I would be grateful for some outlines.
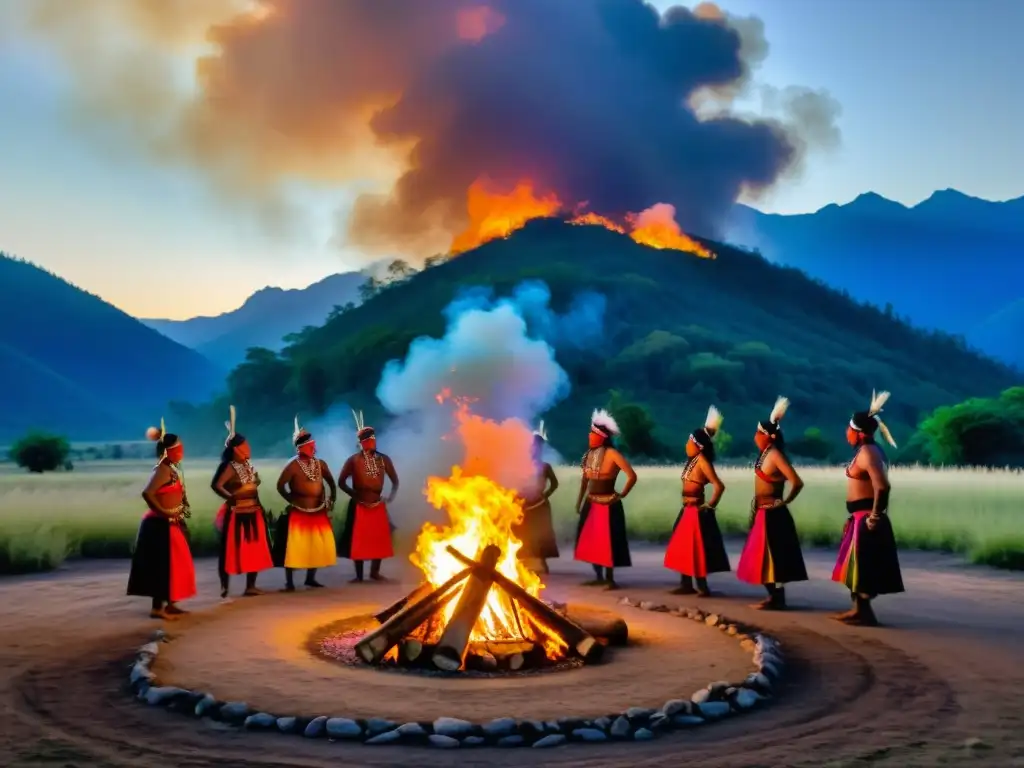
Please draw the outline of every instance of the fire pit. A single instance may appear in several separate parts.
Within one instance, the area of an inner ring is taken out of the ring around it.
[[[360,662],[376,666],[416,668],[445,673],[466,672],[514,672],[556,666],[576,666],[601,660],[605,646],[612,640],[625,641],[625,622],[592,621],[601,631],[580,623],[566,608],[549,605],[539,598],[544,583],[516,556],[522,545],[514,531],[522,516],[522,499],[483,474],[465,474],[456,466],[450,478],[429,477],[425,496],[432,505],[447,512],[451,524],[441,527],[427,522],[422,528],[411,560],[424,573],[425,583],[375,616],[379,625],[357,641],[354,650]]]
[[[417,666],[452,672],[464,669],[517,671],[524,668],[542,667],[571,657],[588,664],[601,660],[605,644],[562,612],[548,605],[496,570],[502,554],[499,546],[491,544],[484,547],[478,559],[473,560],[449,545],[446,552],[466,567],[436,588],[426,583],[375,616],[381,625],[356,643],[356,651],[364,662],[377,665],[391,663],[405,666]]]

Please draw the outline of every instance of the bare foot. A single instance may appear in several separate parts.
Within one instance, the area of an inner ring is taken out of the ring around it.
[[[581,586],[603,586],[607,583],[602,579],[592,579],[582,583]]]
[[[310,588],[323,588],[324,585],[314,580],[307,580],[304,584],[305,587]]]
[[[678,595],[694,595],[698,592],[691,586],[680,586],[674,589],[669,590],[669,594]]]
[[[149,615],[151,619],[164,620],[173,620],[173,617],[167,614],[162,608],[158,610],[152,610]]]
[[[620,589],[620,587],[615,581],[611,581],[606,583],[605,590],[608,591],[616,591]]]
[[[717,593],[713,592],[710,590],[698,590],[696,595],[700,598],[704,598],[717,597]]]
[[[176,616],[185,615],[189,613],[189,612],[173,604],[169,604],[165,609],[165,613],[170,616]]]
[[[355,584],[364,583],[364,579],[358,576],[351,579],[350,579],[349,583],[351,584]]]
[[[288,584],[279,591],[281,592],[288,593],[296,591],[295,590],[295,586],[292,584]]]
[[[263,590],[253,587],[254,588],[249,588],[244,591],[243,596],[248,597],[259,596],[265,594]]]
[[[876,627],[880,625],[876,617],[871,614],[854,612],[850,616],[836,617],[839,622],[852,626]]]
[[[380,582],[388,582],[389,580],[387,577],[379,573],[374,574],[372,572],[369,579]]]

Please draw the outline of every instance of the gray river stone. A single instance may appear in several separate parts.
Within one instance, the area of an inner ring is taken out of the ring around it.
[[[650,730],[646,728],[639,728],[634,735],[634,740],[639,741],[645,741],[650,740],[654,738],[654,733]]]
[[[630,734],[631,728],[629,720],[623,716],[619,716],[612,724],[610,730],[610,734],[613,738],[620,739],[624,739]]]
[[[276,725],[279,731],[283,733],[290,733],[296,728],[297,718],[293,716],[287,716],[285,717],[281,717],[276,720]]]
[[[745,710],[754,707],[762,697],[756,691],[746,688],[740,688],[735,695],[735,701],[737,708]]]
[[[485,744],[486,740],[483,736],[474,736],[464,737],[461,742],[463,746],[481,746]],[[522,738],[520,737],[506,737],[509,738]]]
[[[363,734],[363,728],[355,721],[348,718],[329,718],[324,725],[328,736],[332,738],[341,739],[353,739],[360,738]]]
[[[699,708],[701,713],[705,718],[716,719],[724,717],[730,713],[731,709],[729,703],[725,702],[703,702]]]
[[[326,716],[320,716],[313,719],[306,727],[303,735],[307,738],[319,738],[325,733],[325,725],[328,719]]]
[[[511,734],[516,730],[517,722],[514,718],[500,718],[491,721],[483,726],[484,733],[490,736],[506,736]]]
[[[704,724],[706,721],[701,717],[694,715],[687,714],[685,715],[677,715],[672,720],[673,724],[678,727],[692,727]]]
[[[678,714],[689,713],[692,709],[692,702],[680,699],[674,699],[666,702],[658,712],[668,717],[672,717]]]
[[[418,736],[422,736],[426,734],[425,729],[417,722],[409,722],[401,725],[395,730],[403,736],[411,737]]]
[[[472,732],[474,725],[468,721],[456,718],[446,717],[440,717],[433,722],[433,729],[436,734],[444,736],[454,737],[464,735]]]
[[[370,718],[367,722],[367,732],[371,735],[375,735],[389,731],[394,730],[398,724],[388,720],[380,718]]]
[[[431,745],[438,748],[447,749],[456,748],[460,746],[459,740],[450,736],[435,734],[428,737]]]
[[[397,729],[380,733],[367,740],[364,744],[371,745],[383,745],[396,743],[401,739],[402,735]]]
[[[566,742],[566,736],[562,734],[549,734],[533,744],[533,748],[549,748],[559,746]]]
[[[515,747],[523,745],[525,741],[523,736],[517,734],[503,737],[497,741],[498,746],[503,747]],[[463,741],[469,741],[467,739]]]
[[[577,728],[572,733],[573,737],[586,742],[597,742],[606,741],[608,738],[604,732],[595,728]]]
[[[205,694],[196,704],[194,710],[195,717],[204,717],[209,712],[216,707],[217,702],[215,698],[212,694]]]
[[[159,686],[149,688],[145,695],[145,699],[148,704],[155,706],[162,706],[167,704],[174,698],[178,696],[186,695],[190,692],[181,688],[170,686]]]
[[[244,728],[252,730],[263,730],[273,728],[276,724],[276,719],[272,714],[261,712],[247,717],[244,723]]]
[[[250,712],[248,705],[244,702],[229,702],[220,707],[220,716],[223,721],[235,724],[242,724]]]

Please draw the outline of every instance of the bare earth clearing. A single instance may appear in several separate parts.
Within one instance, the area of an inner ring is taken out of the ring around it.
[[[788,687],[773,706],[753,714],[642,744],[571,745],[549,751],[373,748],[235,731],[221,725],[178,716],[134,702],[124,690],[127,659],[157,625],[146,618],[146,600],[124,597],[127,562],[79,563],[52,574],[3,580],[0,592],[0,766],[216,766],[443,765],[679,766],[683,761],[709,766],[918,766],[976,764],[1024,767],[1024,665],[1020,664],[1019,639],[1024,628],[1024,576],[965,566],[948,557],[904,552],[903,561],[908,594],[878,601],[878,613],[888,626],[876,630],[847,628],[827,619],[826,613],[847,607],[843,588],[828,581],[833,554],[808,552],[812,582],[789,589],[793,612],[763,615],[746,607],[758,593],[725,573],[711,582],[731,595],[699,604],[765,628],[783,641],[791,669]],[[350,563],[321,572],[329,590],[237,600],[229,606],[218,605],[214,562],[198,562],[201,597],[188,603],[194,615],[167,628],[180,639],[164,647],[156,669],[167,682],[208,688],[223,698],[239,697],[279,714],[314,714],[411,716],[545,716],[566,710],[598,715],[626,704],[656,704],[716,680],[745,672],[750,663],[729,638],[686,621],[614,605],[620,595],[695,606],[697,600],[666,595],[674,576],[660,567],[661,549],[636,547],[633,568],[621,571],[622,593],[605,593],[575,586],[590,571],[569,559],[554,561],[547,597],[618,610],[644,642],[606,667],[549,674],[542,679],[443,681],[349,669],[310,656],[302,647],[310,629],[346,614],[367,612],[388,603],[405,589],[398,584],[349,586]],[[280,571],[262,575],[261,586],[275,589],[283,581]]]

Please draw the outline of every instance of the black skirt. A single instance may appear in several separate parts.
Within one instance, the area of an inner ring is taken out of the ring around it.
[[[884,594],[897,594],[905,591],[894,533],[888,514],[880,514],[873,530],[867,527],[868,514],[873,505],[873,499],[864,499],[847,503],[847,510],[850,514],[845,526],[840,552],[833,574],[833,580],[845,584],[852,592],[873,597]]]
[[[522,522],[513,529],[514,534],[522,541],[522,546],[518,553],[519,558],[535,558],[546,559],[559,557],[559,550],[553,526],[551,505],[548,500],[544,499],[535,507],[531,509],[524,509]]]

